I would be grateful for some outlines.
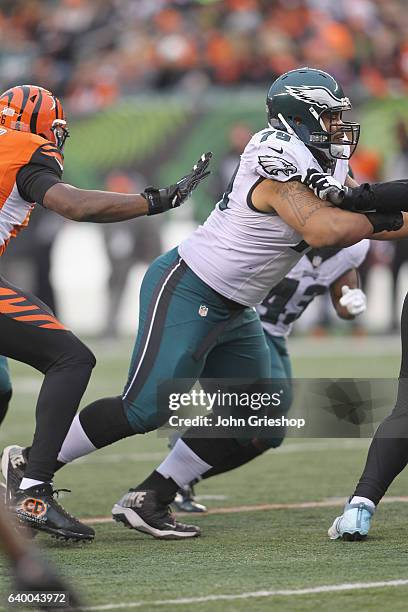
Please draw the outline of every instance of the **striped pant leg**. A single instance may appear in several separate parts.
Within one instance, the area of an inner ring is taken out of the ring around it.
[[[0,277],[0,354],[30,365],[45,374],[36,407],[36,428],[26,473],[26,477],[49,482],[53,477],[57,456],[88,383],[95,359],[90,350],[54,316],[50,309],[35,296],[16,287]]]

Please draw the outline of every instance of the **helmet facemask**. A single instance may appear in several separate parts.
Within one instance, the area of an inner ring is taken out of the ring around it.
[[[61,152],[63,152],[64,147],[66,139],[70,136],[66,121],[61,119],[55,119],[52,124],[51,131],[54,137],[56,145]]]
[[[309,109],[322,126],[322,131],[314,131],[309,134],[309,138],[310,146],[317,148],[333,159],[350,159],[355,151],[359,140],[360,132],[360,123],[348,121],[343,121],[341,112],[352,109],[350,104],[348,107],[342,106],[323,110],[319,115],[314,108]],[[322,118],[325,114],[325,120]]]

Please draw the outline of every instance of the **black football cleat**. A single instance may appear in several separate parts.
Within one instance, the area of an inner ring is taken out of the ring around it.
[[[11,504],[13,498],[18,490],[26,468],[28,459],[26,449],[16,445],[5,447],[1,457],[1,468],[6,484],[6,494],[7,504]]]
[[[53,495],[58,494],[59,490],[53,490],[52,485],[46,483],[31,487],[25,490],[18,490],[15,494],[12,501],[11,508],[19,522],[29,527],[34,530],[44,532],[58,539],[78,541],[93,541],[95,534],[94,530],[71,515],[58,503]]]
[[[199,503],[195,500],[195,496],[194,489],[192,485],[187,485],[187,486],[180,488],[176,495],[175,499],[172,503],[174,510],[179,512],[196,513],[203,513],[207,512],[207,507],[204,505]]]
[[[173,540],[190,538],[199,536],[201,532],[200,528],[196,526],[183,524],[176,521],[168,505],[158,501],[156,492],[152,490],[145,491],[141,490],[130,489],[113,507],[112,512],[112,516],[115,521],[123,523],[126,527],[131,528],[150,535],[158,539]]]

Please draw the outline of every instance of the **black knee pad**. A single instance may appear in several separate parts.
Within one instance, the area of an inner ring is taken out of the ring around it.
[[[80,412],[79,417],[80,422],[88,438],[96,448],[102,448],[121,439],[134,435],[135,431],[131,427],[125,414],[122,399],[119,395],[118,397],[104,398],[96,401],[89,405]]]

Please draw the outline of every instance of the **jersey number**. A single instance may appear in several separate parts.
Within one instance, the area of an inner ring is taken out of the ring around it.
[[[266,319],[273,324],[277,323],[280,315],[284,312],[286,305],[295,293],[299,284],[299,281],[291,278],[285,278],[273,288],[264,301],[262,305],[266,307],[266,313],[262,315],[262,319]]]
[[[262,319],[265,319],[273,324],[277,324],[280,315],[283,315],[282,323],[287,326],[298,319],[314,298],[325,293],[326,291],[325,287],[317,284],[311,285],[306,289],[301,300],[296,304],[301,310],[295,313],[289,313],[285,315],[285,310],[289,301],[294,295],[299,285],[299,281],[291,278],[285,278],[273,288],[262,305],[266,308],[266,313],[262,315]]]
[[[266,141],[269,137],[270,136],[274,134],[276,138],[285,141],[290,141],[291,137],[290,135],[285,132],[277,130],[271,130],[264,133],[260,141],[261,143]]]

